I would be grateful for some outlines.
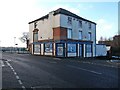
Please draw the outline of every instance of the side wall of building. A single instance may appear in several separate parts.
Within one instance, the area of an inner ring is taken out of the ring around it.
[[[58,27],[60,27],[60,15],[56,15],[54,16],[52,12],[49,14],[48,20],[47,18],[46,18],[42,20],[37,21],[37,26],[35,27],[39,30],[38,33],[38,40],[42,40],[53,39],[53,28]],[[30,23],[29,26],[29,31],[30,39],[30,43],[33,43],[33,31],[35,28],[34,27],[34,23]]]
[[[90,22],[82,20],[69,16],[61,14],[60,15],[60,23],[61,21],[60,26],[63,27],[72,29],[72,39],[77,40],[79,40],[79,34],[78,34],[81,30],[82,34],[82,40],[91,41],[93,41],[93,46],[92,44],[93,50],[93,56],[95,56],[95,54],[96,48],[95,50],[96,46],[96,25],[93,23],[91,23],[91,29],[89,29],[89,24]],[[72,19],[72,23],[70,26],[68,23],[68,17],[71,17]],[[79,26],[79,20],[82,21],[82,27]],[[91,33],[91,40],[89,40],[89,33]]]

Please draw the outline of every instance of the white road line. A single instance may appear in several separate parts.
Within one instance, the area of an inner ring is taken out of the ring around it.
[[[11,67],[13,66],[9,65],[10,68],[13,68]]]
[[[13,70],[14,70],[12,66],[11,68]]]
[[[14,68],[12,71],[15,72]]]
[[[18,75],[16,75],[16,79],[20,79]]]
[[[18,75],[16,74],[18,73],[14,72],[15,75]]]
[[[25,86],[22,86],[23,89],[25,89]]]
[[[9,62],[7,60],[6,62],[8,66],[11,66]]]
[[[117,68],[116,66],[110,65],[100,64],[96,64],[96,65],[108,67]]]
[[[1,61],[1,66],[4,67],[5,66],[2,60]]]
[[[92,63],[88,62],[81,62],[84,63],[96,65],[103,66],[107,67],[118,68],[118,67],[111,65],[100,64],[94,63],[90,62]]]
[[[7,64],[11,69],[16,77],[17,80],[20,85],[22,85],[21,88],[22,86],[23,90],[27,90],[25,88],[25,86],[23,86],[23,84],[19,77],[12,66],[9,64],[11,63],[7,62],[11,60],[7,60],[6,62]]]
[[[66,66],[70,67],[82,70],[86,71],[97,74],[102,74],[102,73],[90,70],[78,67],[70,65],[68,65]]]
[[[59,58],[52,58],[55,60],[62,60]]]
[[[21,80],[18,80],[19,84],[22,85],[23,84]]]

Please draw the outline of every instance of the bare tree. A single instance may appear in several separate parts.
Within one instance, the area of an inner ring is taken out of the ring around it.
[[[28,48],[29,36],[29,32],[23,32],[21,37],[19,38],[21,42],[26,43],[26,47]]]

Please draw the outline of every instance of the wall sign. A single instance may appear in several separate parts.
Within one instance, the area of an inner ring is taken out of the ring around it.
[[[52,52],[52,43],[45,43],[45,52]]]

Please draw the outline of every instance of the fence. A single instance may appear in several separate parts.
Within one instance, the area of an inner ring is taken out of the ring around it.
[[[16,53],[26,53],[26,54],[30,52],[26,49],[28,48],[15,47],[4,47],[0,50],[3,52]]]

